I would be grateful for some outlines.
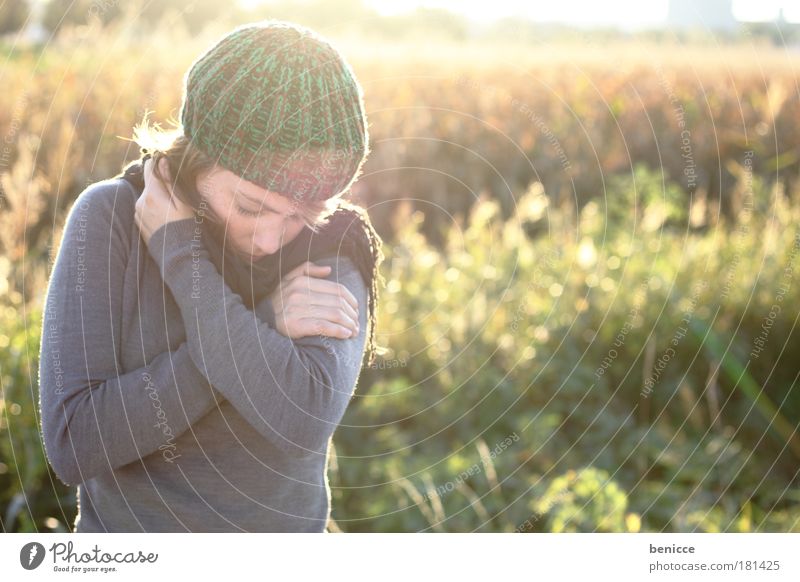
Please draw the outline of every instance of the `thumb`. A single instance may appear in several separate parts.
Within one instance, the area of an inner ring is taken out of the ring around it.
[[[331,271],[331,267],[327,265],[320,265],[314,264],[313,267],[309,268],[308,273],[310,275],[315,275],[321,277],[328,275]]]
[[[303,275],[314,276],[320,276],[329,272],[330,271],[330,267],[326,265],[320,265],[316,264],[311,261],[306,261],[288,274],[287,278],[290,279]]]

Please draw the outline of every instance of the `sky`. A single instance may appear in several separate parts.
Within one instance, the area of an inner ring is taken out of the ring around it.
[[[411,10],[420,6],[442,8],[461,13],[469,18],[481,21],[516,15],[525,17],[535,21],[560,22],[577,25],[618,25],[624,28],[663,24],[667,16],[668,0],[497,0],[490,2],[483,0],[363,0],[366,4],[382,14],[395,14]],[[782,7],[785,17],[792,22],[800,22],[800,0],[733,0],[734,16],[741,21],[768,21],[776,19]]]

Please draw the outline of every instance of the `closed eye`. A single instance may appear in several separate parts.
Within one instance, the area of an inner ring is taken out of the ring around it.
[[[242,215],[254,217],[258,215],[260,213],[257,211],[251,211],[243,208],[237,205],[237,211]]]
[[[259,215],[259,211],[253,211],[245,209],[237,205],[237,211],[242,215],[250,217],[254,217]],[[302,221],[302,217],[300,214],[295,214],[292,218],[296,223]],[[264,212],[269,213],[277,214],[276,212],[270,209],[265,209]]]
[[[236,206],[239,213],[245,216],[252,217],[258,216],[260,212],[258,211],[254,211],[243,208],[237,204]],[[279,214],[277,211],[265,204],[262,207],[265,213]],[[258,202],[240,192],[236,189],[235,194],[252,202],[259,204]],[[298,222],[304,221],[300,213],[296,213],[291,218],[293,221]]]

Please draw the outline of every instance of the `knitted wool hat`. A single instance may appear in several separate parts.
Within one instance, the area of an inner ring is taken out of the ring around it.
[[[193,144],[223,167],[254,184],[298,201],[328,199],[348,189],[356,178],[368,153],[368,133],[362,90],[347,62],[328,42],[311,30],[292,23],[276,20],[267,20],[238,27],[221,39],[195,61],[185,76],[183,101],[180,115],[184,133]]]

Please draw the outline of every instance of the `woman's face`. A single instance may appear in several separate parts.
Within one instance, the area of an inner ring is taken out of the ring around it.
[[[245,260],[254,261],[276,252],[284,245],[289,243],[298,235],[305,225],[302,216],[295,208],[296,204],[289,198],[262,188],[242,178],[217,164],[211,172],[201,175],[197,179],[197,187],[202,198],[214,214],[222,220],[220,227],[226,236],[226,244],[232,246]]]

